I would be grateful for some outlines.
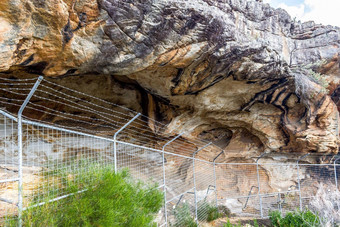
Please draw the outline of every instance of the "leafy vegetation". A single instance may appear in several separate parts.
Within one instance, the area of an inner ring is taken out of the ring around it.
[[[320,85],[321,87],[321,92],[325,94],[328,93],[328,89],[329,83],[325,78],[325,75],[321,75],[323,74],[317,72],[319,68],[321,68],[322,65],[326,64],[326,62],[325,60],[321,60],[312,63],[300,66],[300,67],[304,72],[308,79]],[[297,79],[299,79],[298,77]]]
[[[190,207],[188,203],[183,203],[183,204],[176,206],[176,207],[173,211],[174,218],[174,222],[170,224],[172,225],[170,226],[177,227],[184,227],[182,226],[189,227],[196,227],[198,226],[194,219],[192,214],[190,210]]]
[[[291,212],[287,213],[285,217],[282,217],[281,213],[278,211],[274,211],[270,213],[270,219],[274,227],[308,227],[312,226],[315,227],[322,226],[320,222],[320,218],[315,214],[308,210],[307,211],[299,212],[301,211]]]
[[[156,213],[159,211],[163,203],[163,194],[157,190],[157,185],[147,185],[141,182],[134,182],[129,175],[127,170],[115,174],[111,168],[100,169],[87,167],[87,172],[69,177],[64,177],[60,172],[61,182],[59,190],[66,194],[74,194],[68,198],[55,202],[50,202],[43,205],[28,209],[23,214],[23,225],[26,226],[137,226],[157,226],[153,221]],[[45,201],[54,198],[56,188],[50,188],[51,192]],[[87,189],[81,193],[77,193],[79,190],[79,185]],[[17,223],[12,221],[8,226],[17,226]]]
[[[227,219],[227,223],[224,224],[223,227],[242,227],[241,223],[239,221],[239,224],[235,225],[231,223],[229,219]]]
[[[325,94],[329,91],[328,90],[327,87],[329,86],[329,82],[326,80],[324,76],[319,73],[315,72],[312,70],[308,70],[308,77],[314,82],[320,85],[322,88],[321,92]]]
[[[175,221],[170,225],[175,227],[180,226],[190,227],[194,227],[198,226],[194,218],[194,207],[189,207],[191,206],[187,203],[182,203],[182,204],[178,206],[173,210],[174,219]],[[201,201],[197,203],[197,215],[198,221],[203,222],[210,222],[219,218],[226,215],[223,214],[225,213],[220,213],[218,208],[212,203],[210,203],[204,200]]]
[[[223,215],[221,213],[220,215],[218,208],[214,205],[216,204],[212,204],[205,201],[200,201],[198,204],[197,208],[198,218],[199,221],[205,221],[210,222],[219,218]]]

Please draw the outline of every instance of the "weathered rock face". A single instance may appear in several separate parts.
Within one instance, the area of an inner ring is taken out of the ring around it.
[[[239,154],[244,157],[264,151],[338,152],[337,127],[337,109],[335,103],[338,99],[340,36],[340,29],[336,27],[317,25],[311,22],[301,24],[292,20],[286,12],[255,1],[235,0],[218,1],[152,0],[125,1],[117,0],[42,1],[37,0],[6,0],[0,2],[0,70],[12,76],[23,77],[33,74],[42,74],[49,77],[56,77],[59,82],[78,85],[77,78],[103,76],[113,78],[106,86],[117,87],[116,83],[138,87],[137,93],[141,92],[146,99],[126,91],[123,85],[119,88],[133,100],[128,106],[159,120],[169,123],[168,130],[180,126],[177,130],[195,128],[191,136],[212,140],[234,155]],[[101,96],[115,100],[113,90],[106,89],[107,93]],[[321,77],[314,72],[324,73]],[[86,90],[86,82],[81,88]],[[326,88],[332,96],[327,95]],[[330,82],[329,87],[324,81]]]

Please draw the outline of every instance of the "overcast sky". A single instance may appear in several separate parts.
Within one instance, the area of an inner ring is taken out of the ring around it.
[[[264,0],[264,2],[268,3],[276,8],[282,8],[286,10],[293,18],[295,17],[303,22],[311,20],[315,21],[317,23],[321,23],[325,25],[331,25],[340,26],[340,0]]]

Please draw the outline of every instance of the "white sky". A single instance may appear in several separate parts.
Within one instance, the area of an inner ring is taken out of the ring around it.
[[[340,0],[264,0],[264,2],[268,3],[276,8],[282,8],[286,10],[292,17],[292,18],[296,17],[297,20],[301,20],[303,22],[311,20],[315,21],[317,23],[321,23],[325,25],[329,25],[340,26]]]

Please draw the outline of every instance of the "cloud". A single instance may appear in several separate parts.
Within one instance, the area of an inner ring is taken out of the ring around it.
[[[281,3],[277,6],[284,9],[294,18],[303,22],[310,21],[310,20],[326,25],[331,25],[340,26],[340,1],[336,0],[303,0],[305,1],[301,4],[293,6],[289,6],[285,3]],[[271,0],[266,0],[269,1]]]
[[[318,23],[321,23],[325,25],[335,25],[340,27],[340,1],[334,0],[305,0],[304,4],[309,8],[310,8],[310,11],[305,13],[303,17],[302,18],[303,21],[313,20]]]
[[[280,8],[284,9],[289,13],[292,18],[295,18],[300,19],[304,17],[305,13],[305,5],[303,4],[301,4],[297,6],[289,6],[284,3],[280,3],[278,6],[278,8]]]

